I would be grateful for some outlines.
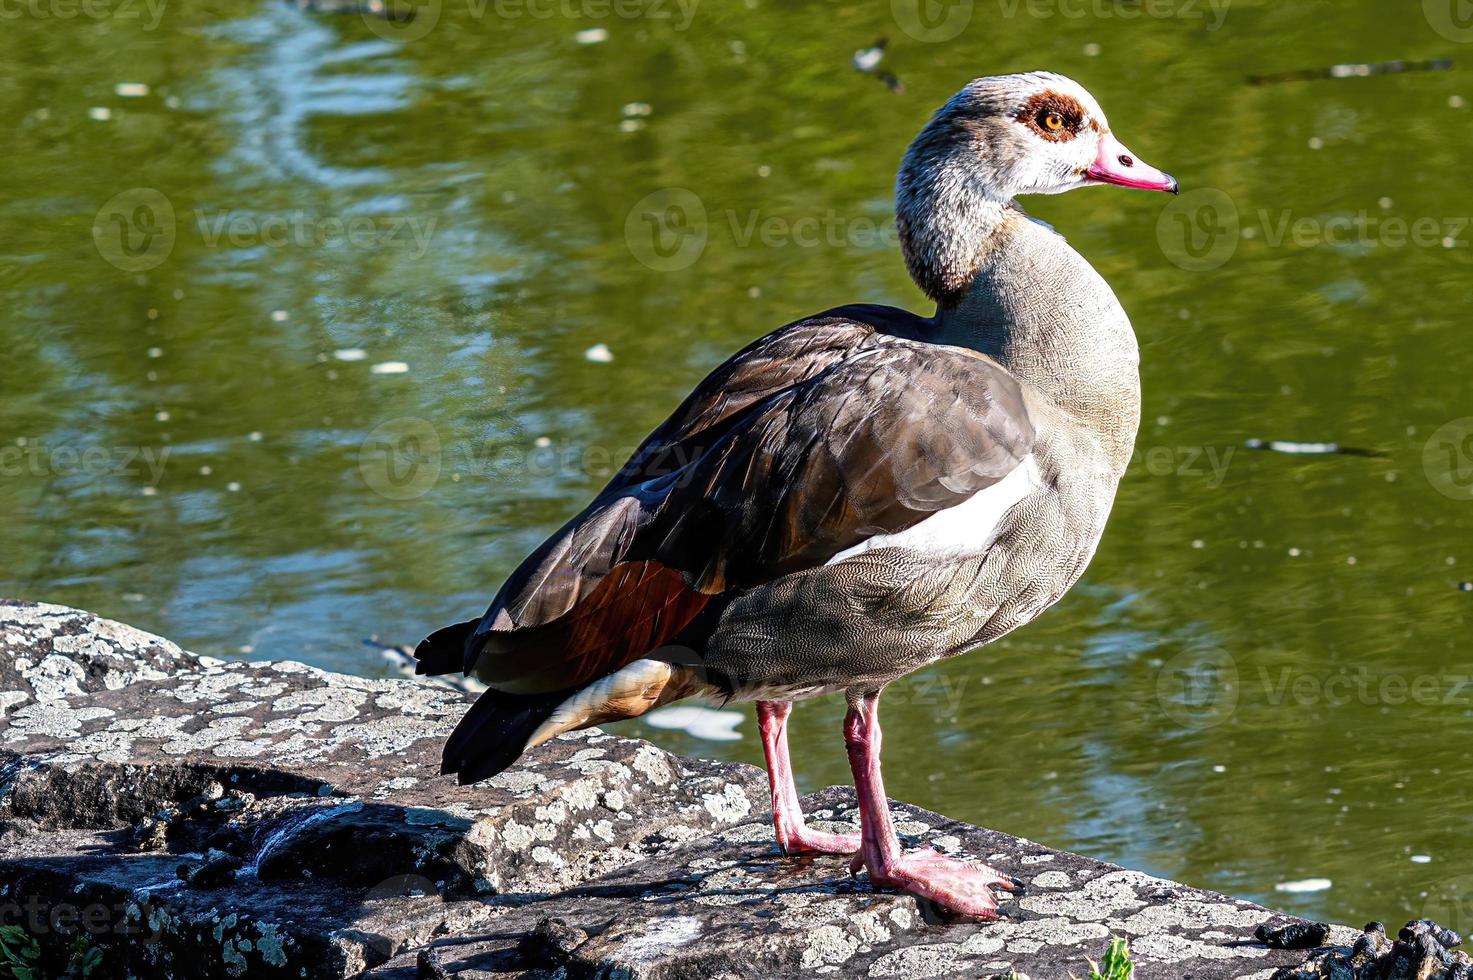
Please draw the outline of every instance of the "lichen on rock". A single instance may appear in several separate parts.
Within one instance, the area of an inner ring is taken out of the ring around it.
[[[196,657],[158,637],[63,607],[0,602],[0,911],[72,918],[71,932],[45,927],[37,934],[58,950],[83,930],[104,956],[104,976],[340,978],[693,978],[1030,976],[1059,979],[1082,971],[1115,934],[1131,939],[1142,980],[1341,976],[1342,957],[1431,956],[1448,937],[1426,929],[1396,944],[1302,952],[1272,948],[1253,936],[1258,928],[1308,925],[1258,906],[957,822],[898,802],[891,810],[910,844],[987,862],[1028,884],[1021,896],[1003,896],[1006,921],[960,924],[910,895],[876,891],[840,857],[788,859],[772,838],[766,777],[756,768],[679,757],[646,743],[592,730],[557,738],[499,776],[465,788],[438,774],[440,745],[471,697],[447,686],[346,676],[295,663],[224,663]],[[856,829],[853,791],[832,788],[803,802],[815,825],[837,833]]]

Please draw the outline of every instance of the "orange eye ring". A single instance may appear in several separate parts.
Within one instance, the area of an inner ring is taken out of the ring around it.
[[[1048,112],[1043,119],[1043,124],[1046,129],[1052,132],[1058,132],[1064,129],[1065,125],[1065,121],[1059,113],[1055,112]]]

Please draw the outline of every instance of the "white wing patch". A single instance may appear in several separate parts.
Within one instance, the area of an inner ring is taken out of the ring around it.
[[[898,533],[878,535],[835,555],[827,564],[832,564],[874,549],[896,547],[939,557],[969,555],[985,550],[994,540],[1003,516],[1018,502],[1045,486],[1035,458],[1030,454],[999,482],[977,493],[960,504],[938,512],[906,530]]]

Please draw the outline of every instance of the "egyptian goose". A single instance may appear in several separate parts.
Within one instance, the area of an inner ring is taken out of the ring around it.
[[[973,80],[935,114],[905,154],[896,185],[898,230],[910,275],[938,307],[932,318],[878,305],[849,305],[798,321],[759,339],[714,370],[642,445],[594,501],[528,557],[502,587],[483,618],[438,630],[415,651],[420,673],[468,672],[489,686],[446,741],[442,768],[467,784],[500,773],[530,748],[564,732],[627,717],[690,695],[756,703],[769,774],[776,836],[785,853],[851,853],[876,887],[902,888],[976,920],[997,917],[996,888],[1014,884],[994,870],[929,853],[903,854],[893,829],[880,772],[879,694],[888,683],[939,660],[973,650],[1034,619],[1077,581],[1096,549],[1137,432],[1140,407],[1137,343],[1129,320],[1106,282],[1055,231],[1023,214],[1014,198],[1104,184],[1176,193],[1176,180],[1138,160],[1113,134],[1096,100],[1078,82],[1039,72]],[[843,729],[860,805],[860,835],[823,834],[805,826],[788,756],[786,726],[792,702],[833,692],[849,700]]]

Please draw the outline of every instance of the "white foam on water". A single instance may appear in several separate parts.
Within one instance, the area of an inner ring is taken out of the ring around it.
[[[1276,892],[1296,894],[1317,892],[1327,890],[1333,886],[1330,878],[1310,878],[1300,880],[1277,883],[1274,887]]]

